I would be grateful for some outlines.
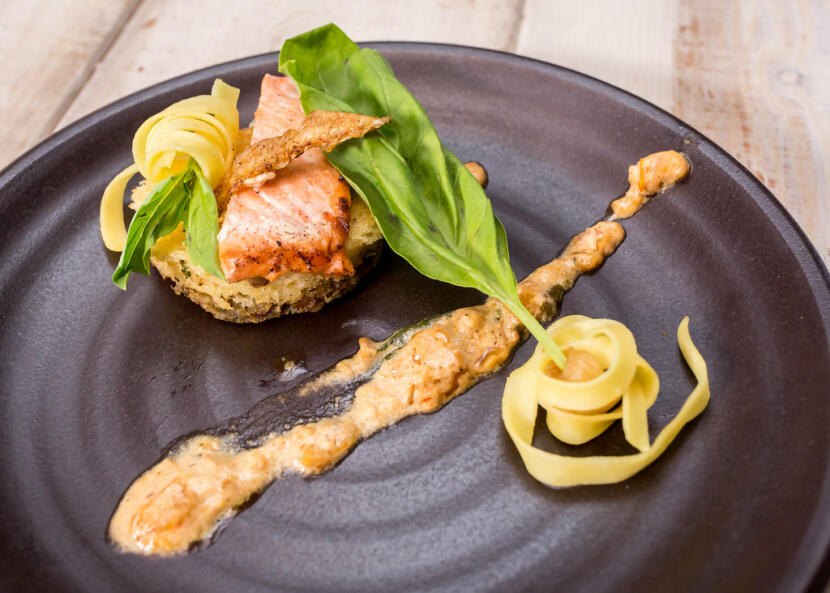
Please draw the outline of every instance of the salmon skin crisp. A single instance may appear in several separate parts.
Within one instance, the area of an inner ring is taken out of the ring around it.
[[[228,283],[255,277],[263,277],[270,281],[288,271],[322,273],[332,277],[354,275],[354,269],[343,248],[348,235],[351,203],[349,186],[328,162],[321,148],[314,148],[297,158],[284,168],[276,171],[276,177],[257,188],[242,188],[231,196],[218,237],[218,248],[221,267]],[[266,74],[262,82],[260,100],[254,116],[252,143],[282,134],[301,125],[305,118],[297,91],[290,79]]]

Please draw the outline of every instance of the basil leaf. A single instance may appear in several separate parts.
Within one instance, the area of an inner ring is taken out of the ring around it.
[[[185,170],[163,180],[156,185],[138,209],[129,226],[125,247],[112,278],[117,287],[125,290],[127,281],[131,271],[149,275],[149,260],[151,248],[159,238],[166,236],[182,224],[186,232],[185,239],[191,260],[212,275],[224,279],[218,257],[218,217],[216,201],[212,189],[195,161],[191,159]]]
[[[121,289],[125,290],[129,274],[134,271],[149,275],[149,251],[157,239],[166,235],[173,231],[183,219],[188,197],[184,182],[191,173],[188,169],[181,173],[168,177],[157,184],[138,209],[131,222],[128,231],[125,247],[112,277],[113,282]]]
[[[207,272],[224,280],[224,276],[219,262],[217,237],[218,231],[218,216],[216,200],[210,184],[196,165],[193,169],[193,178],[187,214],[186,231],[186,243],[189,256],[193,263],[200,266]]]
[[[473,176],[442,143],[422,106],[397,79],[387,61],[375,50],[361,49],[335,25],[330,24],[286,40],[279,55],[279,69],[296,82],[305,113],[315,110],[347,111],[376,116],[391,116],[391,122],[364,137],[342,143],[327,154],[328,159],[368,204],[390,247],[426,276],[456,285],[475,288],[502,301],[536,337],[559,366],[564,366],[565,357],[538,322],[522,305],[518,296],[516,278],[510,266],[505,230],[493,213],[491,203]]]

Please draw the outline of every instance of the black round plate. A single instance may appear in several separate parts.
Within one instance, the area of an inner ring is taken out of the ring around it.
[[[421,100],[448,146],[463,160],[478,159],[490,170],[489,194],[508,233],[514,269],[520,277],[552,258],[571,236],[602,216],[610,200],[625,190],[627,166],[645,154],[669,148],[685,150],[694,166],[689,181],[658,197],[625,225],[629,237],[600,271],[580,280],[565,301],[564,312],[618,318],[634,330],[642,353],[661,375],[661,396],[650,414],[653,436],[677,410],[694,383],[675,345],[674,332],[683,315],[690,314],[692,335],[710,365],[711,405],[650,468],[621,485],[550,490],[530,479],[501,424],[500,400],[506,374],[527,359],[534,345],[525,344],[509,367],[432,415],[413,417],[363,443],[336,469],[316,479],[287,478],[274,484],[206,550],[169,560],[118,554],[104,541],[107,522],[124,489],[179,434],[211,426],[302,378],[280,372],[283,357],[302,360],[305,370],[316,372],[355,350],[358,336],[385,337],[394,329],[433,314],[482,300],[480,294],[428,281],[390,253],[358,291],[321,312],[243,327],[217,321],[152,277],[133,276],[125,294],[109,282],[115,260],[98,238],[98,200],[107,180],[130,161],[130,138],[141,121],[177,99],[206,92],[216,75],[241,88],[243,121],[252,114],[262,74],[276,71],[276,55],[259,56],[199,71],[130,96],[67,128],[18,160],[0,176],[0,374],[0,582],[5,590],[48,591],[505,591],[798,591],[816,576],[830,537],[830,399],[830,294],[826,272],[807,240],[769,192],[728,155],[686,125],[638,98],[574,72],[517,56],[453,46],[377,43],[403,82]],[[541,440],[542,445],[575,454],[631,452],[616,428],[585,448],[571,448]]]

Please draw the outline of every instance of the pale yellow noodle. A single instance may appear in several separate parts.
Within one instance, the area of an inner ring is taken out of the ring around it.
[[[594,380],[571,383],[549,377],[544,371],[544,353],[539,347],[530,361],[512,373],[507,381],[502,402],[502,416],[506,430],[517,447],[527,469],[538,480],[552,487],[616,483],[631,477],[659,457],[686,424],[702,412],[708,403],[710,391],[706,364],[689,336],[687,316],[677,330],[677,340],[683,356],[699,382],[681,409],[650,445],[646,412],[656,399],[659,383],[656,374],[627,341],[630,332],[621,323],[610,320],[594,320],[581,316],[569,316],[556,321],[548,330],[559,346],[564,349],[578,343],[580,349],[592,353],[608,370]],[[620,456],[570,457],[547,452],[531,446],[537,413],[540,403],[547,411],[547,427],[561,440],[574,444],[583,443],[598,435],[617,419],[622,418],[626,439],[641,452],[635,454]],[[572,409],[599,404],[614,405],[621,400],[621,405],[609,412],[579,412]],[[589,404],[575,400],[589,396]],[[591,391],[600,389],[608,391],[599,394]]]
[[[216,78],[210,95],[201,95],[181,100],[147,119],[134,135],[132,149],[135,162],[113,178],[105,190],[101,201],[100,212],[101,235],[107,248],[114,251],[123,251],[126,240],[126,229],[123,216],[123,198],[126,185],[135,173],[139,173],[154,184],[184,169],[192,157],[213,188],[218,185],[234,156],[234,142],[239,132],[239,117],[236,105],[239,94],[238,89]]]

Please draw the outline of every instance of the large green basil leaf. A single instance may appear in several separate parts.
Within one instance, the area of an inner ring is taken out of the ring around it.
[[[505,231],[493,212],[491,204],[484,191],[465,167],[442,143],[422,106],[397,79],[387,61],[375,50],[358,48],[336,25],[329,24],[285,41],[279,56],[279,69],[296,82],[305,113],[315,110],[347,111],[376,116],[391,116],[391,122],[362,138],[348,141],[334,148],[326,156],[356,191],[365,199],[390,247],[426,276],[460,286],[471,287],[502,300],[545,347],[556,363],[563,367],[564,357],[550,337],[519,301],[515,276],[510,265]]]

